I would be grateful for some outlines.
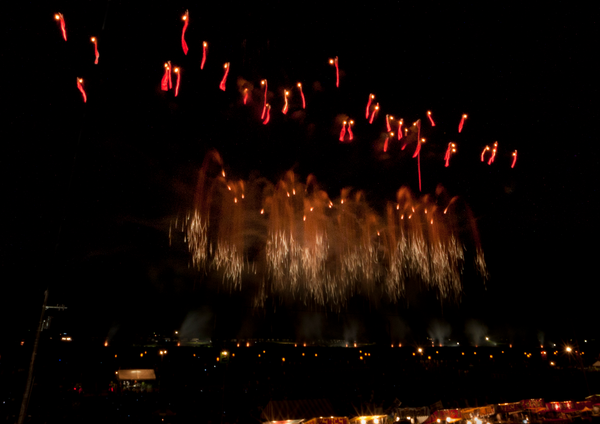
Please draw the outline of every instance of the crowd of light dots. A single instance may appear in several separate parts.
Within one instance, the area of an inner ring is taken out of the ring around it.
[[[405,186],[398,190],[396,200],[388,204],[382,217],[367,204],[363,193],[344,189],[335,204],[318,185],[314,176],[309,176],[305,184],[298,182],[295,174],[289,171],[279,183],[231,181],[226,178],[220,154],[212,150],[206,157],[200,172],[192,211],[182,220],[175,220],[175,228],[183,232],[195,267],[206,272],[220,272],[223,284],[230,290],[241,290],[245,276],[252,276],[256,287],[255,306],[263,306],[268,297],[287,296],[309,303],[340,308],[354,295],[382,295],[395,302],[404,294],[407,284],[416,283],[435,291],[440,298],[457,298],[462,290],[461,275],[466,262],[465,252],[468,244],[473,246],[473,266],[485,279],[487,274],[484,256],[479,243],[476,227],[467,206],[455,198],[444,200],[445,191],[439,186],[435,197],[430,194],[416,199]],[[261,254],[249,257],[250,250]]]

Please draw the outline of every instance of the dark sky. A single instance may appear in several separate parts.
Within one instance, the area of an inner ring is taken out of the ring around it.
[[[402,334],[421,340],[434,320],[450,323],[453,338],[465,338],[465,323],[474,319],[497,337],[535,342],[540,333],[557,341],[593,333],[599,292],[595,269],[598,233],[597,169],[599,148],[594,128],[598,121],[597,8],[557,2],[539,7],[502,3],[370,2],[359,7],[338,3],[336,9],[315,1],[283,5],[252,3],[237,7],[225,2],[171,3],[160,6],[115,1],[47,3],[5,23],[4,61],[13,70],[4,85],[4,232],[2,247],[0,295],[3,321],[14,323],[14,335],[35,325],[44,288],[51,287],[50,304],[64,303],[70,308],[59,320],[67,330],[102,335],[117,327],[121,333],[179,328],[190,311],[201,311],[209,336],[264,335],[300,337],[306,327],[319,327],[312,332],[332,338],[352,329],[365,339],[382,340]],[[441,302],[425,292],[395,306],[354,299],[343,313],[307,312],[302,305],[289,304],[252,311],[247,292],[226,294],[216,281],[188,268],[189,256],[181,240],[168,247],[169,223],[190,209],[197,173],[206,153],[213,148],[221,153],[228,173],[236,179],[259,175],[274,182],[291,168],[303,179],[313,172],[333,200],[346,185],[364,190],[374,209],[382,206],[402,184],[418,190],[415,161],[406,155],[382,157],[373,148],[383,133],[385,112],[401,117],[409,123],[421,118],[428,142],[423,151],[423,193],[432,193],[439,182],[471,205],[479,230],[491,278],[484,284],[467,271],[461,303]],[[306,115],[296,115],[298,96],[292,98],[292,114],[283,117],[281,90],[294,87],[301,80],[308,103]],[[159,91],[164,61],[183,68],[180,96]],[[259,81],[267,77],[273,105],[271,124],[263,127],[256,115],[260,112]],[[357,142],[342,146],[337,140],[340,114],[356,119]],[[383,109],[376,125],[368,126],[363,117],[368,94],[374,92]],[[241,78],[256,87],[250,107],[243,107],[236,82]],[[491,167],[478,161],[482,147],[499,141],[498,157]],[[180,42],[183,11],[190,10],[190,26],[185,36],[191,51],[184,57]],[[456,141],[459,149],[447,170],[442,163],[447,142]],[[226,93],[218,89],[224,61],[232,63]],[[329,57],[339,56],[342,82],[337,90]],[[54,15],[58,11],[64,14],[69,41],[63,41]],[[199,71],[203,39],[210,43],[206,69]],[[75,77],[84,78],[89,101],[83,105]],[[99,38],[100,63],[95,66],[91,35]],[[462,135],[455,132],[462,112],[469,115]],[[437,126],[430,129],[425,113],[432,110]],[[511,153],[518,149],[516,169],[510,169]]]

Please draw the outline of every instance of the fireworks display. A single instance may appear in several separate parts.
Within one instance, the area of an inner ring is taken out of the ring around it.
[[[226,178],[220,156],[214,151],[208,155],[201,170],[194,205],[186,220],[185,231],[194,265],[203,270],[221,272],[223,281],[230,289],[240,289],[247,276],[256,275],[260,281],[256,303],[261,306],[269,296],[287,296],[322,305],[342,305],[356,293],[380,293],[395,301],[402,296],[406,284],[416,281],[437,292],[442,298],[459,296],[461,289],[460,275],[466,260],[466,245],[476,246],[472,254],[476,269],[485,277],[487,273],[476,231],[466,205],[453,199],[448,200],[442,188],[436,196],[426,195],[417,199],[406,186],[398,190],[396,202],[390,202],[384,213],[376,213],[370,206],[362,192],[344,189],[338,200],[332,201],[311,175],[303,184],[291,170],[276,184],[267,184],[260,188],[251,181],[231,181]],[[429,137],[435,126],[431,111],[425,113],[432,127],[422,128],[422,114],[412,117],[413,125],[405,128],[403,119],[394,119],[389,101],[384,101],[385,124],[374,121],[381,108],[371,92],[365,110],[365,119],[372,125],[370,135],[363,125],[353,130],[354,121],[338,110],[335,119],[326,121],[331,140],[353,141],[358,134],[358,144],[369,144],[380,160],[395,161],[406,146],[415,144],[411,157],[416,159],[419,192],[422,191],[421,160],[440,159],[447,143],[444,159],[447,168],[456,150],[456,143]],[[235,72],[245,67],[235,61],[234,74],[245,106],[251,96],[263,96],[262,103],[251,102],[245,110],[264,125],[274,121],[269,130],[295,121],[299,125],[307,115],[296,111],[307,107],[302,83],[296,82],[300,98],[290,100],[291,91],[275,76],[275,87],[269,95],[267,79],[260,80],[260,89]],[[178,97],[181,80],[181,69],[166,61],[160,87],[165,92],[173,88],[172,73],[177,74],[173,97]],[[317,79],[312,86],[311,101],[316,112],[325,110],[318,102],[330,99],[317,94],[323,87]],[[498,145],[496,141],[492,148],[485,146],[480,160],[490,165],[495,161]],[[182,18],[181,46],[186,56],[189,50],[185,38],[190,13],[186,10]],[[232,64],[225,61],[219,89],[225,91]],[[328,61],[335,68],[337,88],[340,82],[338,56]],[[209,44],[204,40],[200,69],[204,69]],[[217,58],[231,56],[231,52],[219,50],[220,43],[215,42]],[[422,130],[432,145],[422,153]],[[56,13],[65,41],[66,33],[63,15]],[[86,102],[83,79],[77,77],[77,86]],[[359,113],[363,106],[348,104],[349,113]],[[348,96],[329,103],[337,107],[353,97]],[[280,108],[285,120],[278,114],[271,115],[272,105]],[[462,132],[467,115],[463,113],[457,132]],[[95,47],[96,65],[99,57],[96,37],[91,37]],[[516,166],[517,150],[512,153],[511,169]],[[210,83],[214,87],[218,79],[209,72]],[[440,111],[440,127],[444,126],[445,118]],[[307,77],[299,73],[295,80],[302,80]],[[463,229],[464,223],[470,223],[468,232]],[[191,65],[186,74],[191,79]],[[396,136],[402,143],[392,143]],[[338,97],[342,91],[332,89]],[[230,104],[240,104],[239,99]]]
[[[328,194],[320,188],[315,177],[310,175],[303,184],[291,170],[274,185],[263,180],[235,181],[225,178],[223,161],[215,150],[206,156],[200,171],[192,209],[180,227],[185,233],[194,266],[205,272],[218,272],[228,290],[239,290],[248,280],[254,285],[256,306],[262,306],[271,297],[290,297],[311,304],[341,307],[354,295],[383,296],[392,301],[400,300],[409,284],[417,284],[434,291],[442,298],[457,298],[462,291],[461,274],[468,260],[484,278],[487,272],[475,225],[468,207],[458,198],[450,198],[442,187],[438,186],[435,194],[417,198],[405,187],[399,189],[395,199],[387,203],[384,213],[379,214],[371,208],[363,192],[343,189],[338,200],[331,200]],[[468,248],[473,250],[472,257],[466,254]]]

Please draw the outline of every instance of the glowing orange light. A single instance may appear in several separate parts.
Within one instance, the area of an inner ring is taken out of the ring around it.
[[[515,165],[517,160],[517,150],[515,150],[512,155],[513,156],[513,160],[512,163],[511,168],[514,168]]]

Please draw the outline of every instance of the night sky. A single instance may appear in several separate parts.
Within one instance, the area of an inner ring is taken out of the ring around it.
[[[5,19],[3,62],[11,75],[4,82],[3,146],[4,202],[0,295],[3,324],[14,338],[36,325],[45,288],[50,287],[50,304],[66,304],[69,311],[57,315],[57,329],[100,337],[178,329],[193,312],[204,337],[238,337],[341,338],[348,335],[371,341],[424,339],[428,328],[450,325],[452,339],[468,339],[470,321],[498,339],[531,343],[545,339],[557,342],[597,334],[598,149],[598,9],[555,1],[539,7],[512,3],[368,2],[360,6],[303,2],[285,5],[262,2],[237,6],[224,2],[137,4],[115,1],[50,2]],[[432,193],[439,182],[470,205],[478,226],[490,276],[485,283],[467,268],[461,302],[442,302],[422,289],[395,305],[356,298],[340,313],[298,304],[272,304],[253,310],[247,289],[230,294],[214,279],[188,267],[191,260],[181,235],[169,246],[169,225],[191,208],[198,171],[208,150],[217,149],[231,178],[265,177],[274,183],[292,168],[303,181],[312,172],[333,200],[347,185],[365,191],[369,203],[379,212],[403,184],[418,192],[416,161],[395,147],[385,156],[376,149],[384,138],[386,112],[412,123],[420,117],[427,140],[422,153],[423,193]],[[159,90],[165,61],[182,68],[180,96]],[[269,125],[260,124],[261,97],[260,80],[267,77],[273,107]],[[355,119],[356,141],[346,145],[337,141],[342,115]],[[374,93],[383,110],[372,126],[363,116],[369,93]],[[489,167],[478,160],[482,148],[499,141],[497,161]],[[181,47],[182,15],[189,8],[190,24],[185,37],[191,51],[185,57]],[[255,87],[248,107],[242,104],[238,81],[245,81]],[[449,140],[459,145],[448,169],[444,167],[443,155]],[[295,84],[302,80],[308,110],[300,112]],[[281,115],[283,88],[292,89],[290,114]],[[53,15],[59,11],[65,16],[68,39],[65,43]],[[327,60],[338,55],[341,74],[340,89],[335,89],[335,72]],[[226,91],[218,90],[225,62],[232,63]],[[210,42],[205,70],[200,70],[203,40]],[[89,101],[84,105],[75,78],[83,78]],[[95,65],[91,35],[99,38],[100,61]],[[462,134],[456,133],[461,114],[469,114]],[[431,129],[425,111],[432,111],[437,126]],[[519,150],[516,168],[510,168],[514,149]]]

